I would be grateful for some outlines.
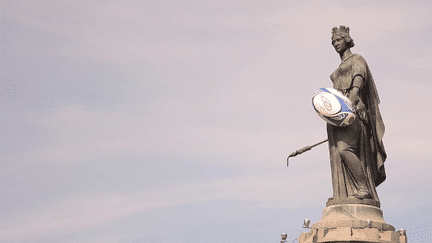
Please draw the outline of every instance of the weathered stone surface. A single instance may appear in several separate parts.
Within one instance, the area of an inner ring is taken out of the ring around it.
[[[380,202],[373,199],[366,199],[348,198],[341,198],[337,199],[329,198],[326,204],[327,208],[329,206],[344,204],[362,204],[374,206],[379,208],[380,206]]]
[[[406,243],[406,236],[400,235],[398,231],[396,233],[394,227],[384,221],[382,211],[377,207],[360,204],[342,204],[327,207],[324,209],[322,219],[311,226],[310,232],[301,234],[298,239],[299,243],[341,242],[371,242],[394,243]]]
[[[327,129],[333,192],[333,200],[328,202],[328,206],[338,204],[355,203],[357,202],[345,202],[339,200],[360,199],[361,203],[379,207],[379,200],[376,189],[386,178],[384,163],[387,157],[382,140],[385,130],[379,107],[380,100],[372,74],[366,61],[362,56],[351,52],[354,42],[349,33],[349,28],[345,26],[332,28],[332,44],[342,61],[330,76],[334,89],[338,90],[349,99],[354,107],[356,115],[355,121],[347,126],[335,126],[327,123]]]
[[[326,207],[323,212],[321,220],[311,226],[311,228],[324,229],[332,229],[341,227],[364,228],[375,228],[379,230],[386,230],[395,231],[394,227],[388,224],[384,221],[383,214],[380,208],[368,205],[358,204],[340,204]],[[368,226],[367,220],[371,221],[371,226]]]

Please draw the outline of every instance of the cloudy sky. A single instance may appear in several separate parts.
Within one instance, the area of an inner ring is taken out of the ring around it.
[[[356,45],[352,50],[366,59],[374,76],[381,100],[380,108],[386,127],[384,141],[388,156],[386,163],[387,179],[378,189],[385,220],[397,229],[406,228],[410,242],[431,242],[432,192],[431,164],[432,144],[430,92],[432,71],[432,5],[430,1],[300,1],[208,0],[101,1],[51,0],[13,1],[3,0],[0,6],[1,99],[0,134],[0,242],[64,243],[105,242],[133,243],[150,242],[280,242],[280,233],[288,233],[288,239],[294,239],[307,230],[300,228],[304,218],[318,221],[327,200],[332,194],[327,145],[322,145],[291,160],[289,168],[285,166],[286,157],[295,150],[326,139],[326,123],[318,117],[311,106],[311,96],[319,87],[331,87],[329,76],[339,65],[340,60],[330,43],[332,26],[348,25]]]

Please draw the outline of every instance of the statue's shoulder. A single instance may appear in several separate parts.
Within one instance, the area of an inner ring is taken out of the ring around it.
[[[351,59],[352,63],[353,62],[363,63],[366,64],[366,60],[359,54],[353,54],[350,59]]]

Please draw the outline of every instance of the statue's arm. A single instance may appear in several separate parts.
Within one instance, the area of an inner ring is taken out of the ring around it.
[[[356,75],[353,80],[351,90],[348,97],[352,103],[356,111],[356,113],[360,118],[362,120],[366,122],[367,122],[367,118],[366,109],[363,102],[360,97],[361,97],[361,90],[364,84],[364,80],[362,76],[360,75]]]
[[[354,54],[350,61],[351,68],[352,78],[350,89],[351,89],[348,97],[356,108],[358,104],[359,105],[362,106],[361,95],[365,82],[364,78],[367,74],[367,66],[366,62],[363,57],[357,54]]]
[[[354,107],[358,106],[356,105],[361,101],[360,96],[361,89],[363,85],[363,77],[359,75],[358,75],[354,77],[354,80],[353,80],[351,89],[349,93],[349,97],[348,97],[354,106]]]

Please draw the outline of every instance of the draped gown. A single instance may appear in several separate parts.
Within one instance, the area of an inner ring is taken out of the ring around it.
[[[348,146],[351,151],[357,155],[361,162],[361,166],[366,177],[366,185],[372,198],[367,200],[359,200],[366,204],[379,205],[379,199],[375,188],[382,183],[386,177],[384,166],[384,162],[387,156],[385,152],[382,140],[385,129],[378,105],[380,101],[372,75],[366,62],[363,57],[357,54],[352,55],[343,60],[339,67],[332,73],[330,77],[333,83],[333,88],[337,89],[349,97],[349,93],[354,85],[360,88],[359,96],[366,109],[366,113],[361,116],[357,114],[356,121],[351,125],[347,127],[336,127],[327,123],[327,128],[329,143],[329,149],[333,189],[333,197],[328,200],[334,204],[341,202],[355,194],[359,189],[358,183],[338,153],[338,141],[344,141]],[[362,79],[362,83],[353,84],[354,78],[359,75]],[[366,203],[371,201],[375,203],[368,203]]]

